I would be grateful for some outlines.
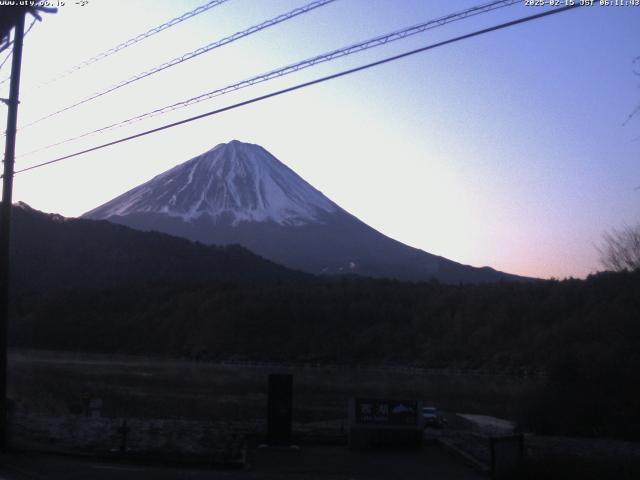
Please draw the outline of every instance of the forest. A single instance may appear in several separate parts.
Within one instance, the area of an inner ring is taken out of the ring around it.
[[[315,282],[251,285],[232,283],[179,284],[161,283],[102,289],[21,290],[12,306],[11,347],[69,351],[112,353],[219,361],[223,360],[356,365],[408,365],[545,375],[547,387],[525,407],[521,424],[540,432],[639,439],[640,405],[636,400],[637,381],[640,364],[640,271],[591,275],[585,280],[548,281],[475,285],[444,285],[434,282],[412,283],[354,278],[334,278]]]

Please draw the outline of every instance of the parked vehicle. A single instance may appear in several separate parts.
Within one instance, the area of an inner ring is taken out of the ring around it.
[[[446,420],[441,414],[435,407],[423,407],[423,411],[424,427],[437,428],[442,428],[446,424]]]

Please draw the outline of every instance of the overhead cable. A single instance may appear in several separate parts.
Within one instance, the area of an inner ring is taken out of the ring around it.
[[[33,18],[32,22],[31,23],[25,32],[23,36],[24,39],[26,36],[30,31],[38,20],[38,18]],[[0,71],[7,61],[11,56],[13,52],[10,50],[0,64]],[[11,78],[10,76],[0,81],[0,84],[4,83],[10,79]],[[13,41],[7,43],[7,46],[13,44]],[[1,51],[2,51],[7,47],[4,47]]]
[[[30,127],[52,117],[77,107],[133,83],[169,68],[187,61],[212,50],[233,42],[262,30],[306,13],[333,2],[337,0],[316,0],[308,4],[285,13],[236,33],[184,54],[160,65],[135,75],[129,78],[95,93],[77,102],[46,115],[36,120],[22,126],[21,129]]]
[[[22,157],[93,135],[122,127],[175,110],[179,109],[247,87],[296,72],[309,67],[405,38],[456,21],[519,3],[521,0],[500,0],[478,6],[454,13],[413,26],[385,34],[316,56],[243,80],[173,104],[138,115],[61,141],[44,146],[21,155]]]
[[[579,3],[556,8],[473,32],[429,45],[357,67],[326,76],[253,98],[201,114],[125,137],[57,158],[17,170],[15,173],[26,172],[118,144],[142,137],[201,119],[228,111],[314,85],[391,62],[446,45],[524,23],[584,6],[583,4]]]
[[[150,37],[182,22],[209,10],[228,1],[229,0],[212,0],[196,8],[181,15],[171,19],[147,31],[129,39],[92,57],[81,62],[60,73],[51,79],[39,85],[40,86],[48,85],[68,76],[73,73],[97,62]]]

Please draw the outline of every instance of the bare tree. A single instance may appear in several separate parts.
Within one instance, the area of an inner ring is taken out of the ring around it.
[[[631,112],[627,117],[623,123],[623,127],[624,126],[630,122],[636,115],[640,114],[640,105],[637,105]],[[640,76],[640,56],[638,56],[632,62],[634,67],[633,69],[633,73],[638,76]]]
[[[640,224],[633,226],[627,226],[619,230],[614,229],[610,232],[605,233],[603,237],[603,244],[598,249],[600,253],[601,257],[600,261],[607,270],[620,271],[626,270],[631,271],[640,268]]]
[[[601,246],[597,247],[600,254],[600,262],[607,270],[620,271],[632,271],[640,268],[640,224],[633,226],[626,226],[619,230],[614,229],[604,234]],[[623,125],[625,125],[635,117],[640,115],[640,103],[628,116]],[[640,76],[640,55],[633,60],[635,75]]]

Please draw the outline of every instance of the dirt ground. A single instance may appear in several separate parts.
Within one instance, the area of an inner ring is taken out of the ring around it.
[[[130,357],[124,357],[39,351],[11,351],[9,358],[9,393],[15,411],[44,414],[81,414],[92,405],[100,405],[100,416],[115,418],[181,418],[234,421],[251,421],[265,418],[267,375],[271,373],[292,373],[294,377],[294,423],[311,423],[345,418],[348,398],[354,396],[392,398],[413,398],[443,410],[494,415],[501,418],[514,418],[525,399],[541,385],[541,379],[504,375],[427,372],[419,369],[304,366],[242,365]]]

